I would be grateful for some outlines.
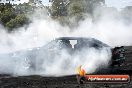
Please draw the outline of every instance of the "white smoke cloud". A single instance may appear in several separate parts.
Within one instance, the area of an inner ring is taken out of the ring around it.
[[[11,55],[4,54],[2,53],[7,53],[11,52],[28,50],[33,48],[36,47],[40,47],[46,44],[53,39],[57,37],[67,36],[80,37],[90,37],[98,39],[107,44],[113,47],[115,46],[126,45],[131,45],[132,43],[131,38],[132,40],[132,34],[131,36],[132,30],[132,25],[128,25],[124,24],[121,20],[117,19],[115,19],[116,15],[112,13],[111,15],[104,13],[102,13],[102,17],[99,21],[95,23],[91,20],[88,18],[81,22],[75,30],[71,32],[69,27],[64,27],[62,26],[57,22],[46,16],[46,17],[39,19],[34,18],[32,23],[27,26],[29,27],[22,27],[18,30],[20,31],[16,31],[13,33],[8,33],[6,32],[4,27],[0,26],[0,54],[1,52],[0,59],[0,73],[4,73],[16,75],[29,75],[33,74],[44,75],[53,75],[57,76],[64,75],[76,74],[76,69],[79,65],[83,65],[83,68],[89,73],[93,73],[96,69],[104,64],[104,66],[107,66],[110,60],[111,56],[111,55],[110,51],[103,49],[99,51],[94,49],[89,49],[89,52],[82,51],[81,50],[79,54],[71,56],[65,52],[61,52],[61,56],[51,58],[53,59],[44,58],[46,54],[43,51],[38,54],[38,52],[35,58],[36,59],[30,58],[26,58],[29,57],[28,52],[23,54],[19,53],[19,56],[15,55],[15,53]],[[31,68],[33,63],[35,63],[37,70]],[[31,57],[35,57],[33,53]],[[82,56],[79,55],[84,55],[82,59]],[[9,58],[12,57],[14,58]]]

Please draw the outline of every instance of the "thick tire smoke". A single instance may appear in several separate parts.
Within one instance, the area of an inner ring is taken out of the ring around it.
[[[52,76],[62,76],[66,75],[77,74],[77,68],[80,64],[85,69],[87,73],[92,73],[96,71],[96,69],[104,67],[107,67],[111,57],[111,52],[109,48],[105,48],[98,49],[89,47],[84,50],[78,51],[73,54],[67,52],[67,50],[61,50],[61,51],[56,49],[54,50],[48,50],[46,51],[45,49],[31,50],[24,52],[17,52],[9,54],[2,54],[0,55],[1,61],[0,59],[0,64],[1,70],[0,68],[0,73],[5,74],[20,75],[35,75]]]
[[[124,45],[131,45],[132,43],[131,38],[132,40],[132,34],[131,36],[132,31],[131,29],[132,27],[131,22],[129,25],[125,24],[121,21],[122,17],[119,18],[121,19],[115,19],[117,15],[116,13],[108,15],[108,14],[104,12],[103,11],[102,16],[98,21],[94,23],[93,21],[86,17],[86,19],[81,22],[80,23],[76,29],[72,31],[69,27],[65,27],[61,25],[57,22],[48,17],[47,16],[41,19],[35,19],[37,18],[32,19],[32,23],[25,27],[21,27],[19,31],[14,31],[16,32],[10,33],[6,32],[4,27],[0,26],[0,36],[1,34],[0,41],[0,68],[0,73],[4,74],[23,75],[30,75],[34,74],[39,75],[54,75],[52,76],[69,75],[74,74],[76,73],[76,69],[79,65],[83,65],[83,67],[88,73],[92,73],[93,72],[101,66],[107,66],[111,58],[111,51],[107,49],[103,48],[101,50],[97,50],[92,48],[89,48],[88,53],[84,50],[77,53],[73,55],[68,55],[70,54],[65,51],[61,52],[61,54],[55,57],[53,56],[55,55],[48,54],[41,50],[41,52],[37,52],[37,48],[35,51],[33,48],[38,47],[40,47],[44,45],[53,39],[57,37],[67,36],[88,37],[92,37],[100,40],[113,47],[115,46]],[[28,51],[24,53],[19,52],[12,54],[8,54],[7,56],[7,53],[12,53],[12,52],[29,50],[30,51],[29,49],[33,50],[38,53],[30,54]],[[45,58],[47,56],[53,58]]]

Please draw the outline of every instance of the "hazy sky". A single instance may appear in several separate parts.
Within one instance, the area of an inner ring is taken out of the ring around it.
[[[120,9],[126,6],[132,6],[132,0],[104,0],[106,1],[106,5],[110,7],[117,7],[115,8]]]
[[[118,9],[122,8],[126,6],[132,6],[132,0],[104,0],[106,1],[106,5],[110,7],[116,7]],[[46,3],[50,0],[42,0],[44,4],[45,3]]]

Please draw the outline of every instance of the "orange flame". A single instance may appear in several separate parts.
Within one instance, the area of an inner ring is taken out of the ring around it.
[[[85,71],[82,67],[82,66],[81,64],[78,68],[78,72],[80,76],[85,76],[86,72]]]

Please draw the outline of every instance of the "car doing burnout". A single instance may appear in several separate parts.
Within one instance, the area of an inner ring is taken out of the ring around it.
[[[78,51],[78,52],[84,49],[88,52],[89,48],[93,48],[97,50],[101,50],[103,48],[110,49],[112,54],[111,62],[110,66],[115,66],[115,65],[119,66],[123,64],[122,63],[125,61],[124,52],[124,48],[123,46],[121,47],[112,48],[106,44],[96,39],[92,38],[76,37],[61,37],[59,38],[55,38],[57,39],[53,40],[47,44],[41,47],[35,48],[28,50],[17,51],[12,53],[5,54],[1,54],[0,57],[0,59],[8,58],[16,60],[18,60],[26,58],[26,59],[30,65],[29,68],[29,69],[36,70],[41,70],[41,67],[39,68],[40,65],[45,62],[46,63],[44,60],[44,58],[48,58],[52,63],[54,57],[59,54],[61,54],[60,52],[65,49],[69,54],[70,55],[71,55]],[[39,58],[39,62],[38,60],[33,60],[37,58],[38,58]]]

